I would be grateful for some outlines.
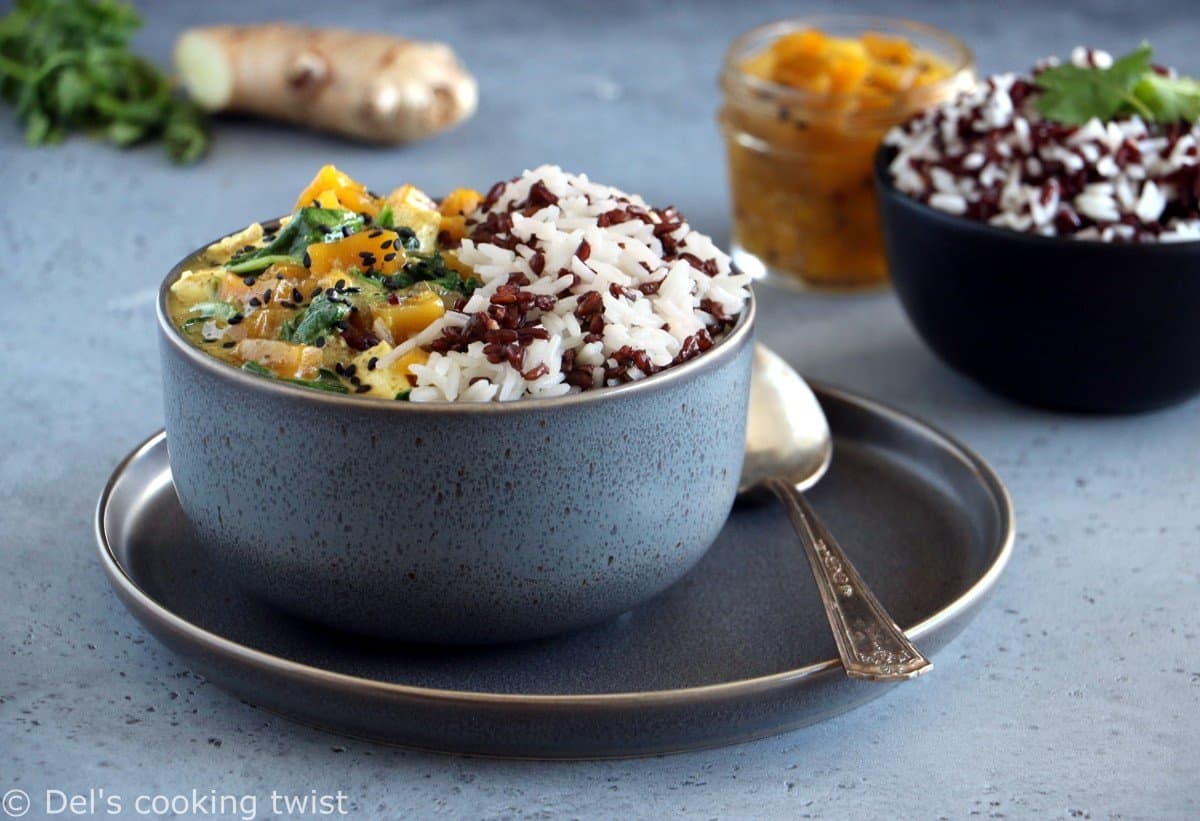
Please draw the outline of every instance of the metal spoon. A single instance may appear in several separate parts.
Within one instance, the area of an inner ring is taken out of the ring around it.
[[[744,463],[738,492],[740,496],[760,488],[771,491],[783,502],[811,566],[845,671],[850,677],[878,681],[893,681],[914,678],[932,668],[931,663],[916,649],[870,591],[830,533],[822,525],[802,494],[823,476],[832,460],[832,436],[821,408],[807,383],[782,359],[762,345],[755,346]]]

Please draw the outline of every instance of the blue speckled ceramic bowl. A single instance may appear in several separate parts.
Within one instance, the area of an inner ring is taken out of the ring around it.
[[[168,320],[165,297],[191,256],[172,269],[159,292],[158,314],[169,458],[180,502],[212,557],[244,587],[294,615],[346,630],[418,643],[494,643],[547,636],[602,621],[645,602],[680,579],[709,549],[732,507],[741,468],[753,345],[754,301],[728,336],[698,358],[639,382],[559,398],[483,404],[418,404],[330,394],[254,376],[221,362],[190,344]]]

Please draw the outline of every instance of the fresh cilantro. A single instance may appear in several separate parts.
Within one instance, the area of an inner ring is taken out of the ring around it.
[[[1151,72],[1144,76],[1135,88],[1134,93],[1154,114],[1154,119],[1158,122],[1193,121],[1200,120],[1200,81],[1187,77],[1167,77]]]
[[[409,401],[411,392],[411,389],[407,390],[396,393],[394,400],[399,401]]]
[[[329,333],[340,322],[344,321],[351,314],[351,306],[345,302],[332,300],[323,293],[312,300],[303,313],[285,323],[280,332],[281,339],[292,342],[308,345],[314,344],[321,337]]]
[[[1045,118],[1069,125],[1081,125],[1094,118],[1104,121],[1135,114],[1150,122],[1167,123],[1183,120],[1193,121],[1200,118],[1200,83],[1190,78],[1172,78],[1159,75],[1153,67],[1150,45],[1144,44],[1119,59],[1106,69],[1065,64],[1040,71],[1033,79],[1041,92],[1036,103],[1039,113]]]
[[[339,240],[362,229],[366,223],[362,215],[348,210],[309,207],[299,209],[284,228],[265,246],[234,256],[225,266],[229,271],[240,274],[257,274],[277,262],[291,261],[301,263],[308,245]]]
[[[390,229],[394,228],[394,213],[390,203],[385,203],[375,220],[375,224],[381,228]]]
[[[12,105],[24,126],[26,142],[33,146],[60,142],[69,132],[85,131],[123,147],[154,139],[162,140],[169,156],[178,163],[192,163],[204,155],[210,143],[205,116],[193,102],[174,93],[166,73],[130,51],[129,42],[142,23],[132,6],[112,0],[17,0],[12,12],[0,19],[0,97]]]

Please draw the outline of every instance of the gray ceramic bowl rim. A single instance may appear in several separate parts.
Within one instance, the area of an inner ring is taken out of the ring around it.
[[[557,397],[520,399],[506,402],[414,402],[390,401],[316,390],[247,373],[214,357],[190,343],[169,319],[167,304],[170,288],[192,261],[213,243],[233,234],[228,234],[209,242],[188,254],[169,271],[159,288],[156,309],[157,322],[163,337],[192,364],[223,380],[242,388],[285,397],[301,398],[314,403],[391,413],[443,413],[464,414],[518,412],[588,404],[640,393],[649,393],[712,369],[736,355],[752,331],[756,312],[756,301],[752,291],[734,327],[705,352],[687,361],[636,381]],[[266,229],[277,226],[281,217],[261,223]]]
[[[98,501],[94,524],[100,558],[106,573],[122,598],[149,619],[215,656],[233,659],[259,669],[266,668],[292,679],[356,693],[478,706],[526,705],[556,708],[597,707],[621,709],[648,704],[704,703],[733,694],[751,695],[781,689],[800,681],[835,672],[842,664],[836,657],[791,670],[751,678],[692,687],[650,691],[583,694],[522,694],[438,689],[373,680],[299,663],[232,641],[187,621],[156,602],[127,575],[111,548],[103,519],[110,498],[127,467],[166,435],[161,430],[140,444],[115,468]],[[972,607],[985,597],[998,580],[1011,557],[1015,538],[1015,515],[1009,493],[996,473],[984,460],[952,436],[912,416],[856,394],[821,385],[824,393],[849,399],[901,426],[916,427],[941,440],[956,456],[977,472],[990,495],[998,504],[1003,533],[1000,546],[989,568],[955,600],[905,631],[915,642]]]
[[[1112,249],[1112,253],[1143,255],[1157,254],[1171,256],[1194,255],[1200,247],[1200,239],[1145,243],[1116,243],[1093,239],[1078,239],[1061,236],[1044,236],[992,225],[962,216],[941,211],[908,195],[897,189],[887,169],[897,149],[882,144],[876,151],[873,170],[877,189],[882,195],[903,202],[922,214],[925,218],[954,230],[968,230],[985,237],[1012,242],[1022,242],[1041,248],[1057,247],[1102,248]]]

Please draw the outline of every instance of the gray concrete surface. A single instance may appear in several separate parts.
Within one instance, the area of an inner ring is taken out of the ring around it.
[[[770,19],[818,8],[812,3],[703,4],[315,3],[141,2],[149,19],[139,44],[162,61],[181,26],[197,22],[278,18],[372,26],[453,43],[481,79],[483,105],[474,121],[441,139],[399,150],[379,150],[250,122],[219,122],[213,155],[195,168],[174,168],[152,147],[123,154],[79,138],[55,149],[27,150],[7,113],[0,119],[0,238],[2,402],[0,453],[0,791],[28,790],[38,818],[47,788],[72,793],[118,795],[129,805],[136,795],[210,793],[256,796],[258,818],[270,815],[269,793],[343,792],[351,817],[433,818],[619,817],[1195,818],[1200,812],[1200,626],[1197,611],[1200,570],[1200,404],[1133,418],[1079,418],[1034,412],[992,397],[950,373],[921,346],[890,296],[827,301],[774,294],[763,305],[761,337],[809,374],[884,399],[946,427],[989,458],[1012,488],[1021,527],[1015,557],[991,605],[939,660],[938,671],[854,713],[803,731],[743,746],[654,760],[554,764],[466,760],[385,748],[301,728],[237,702],[188,672],[134,622],[107,587],[94,556],[91,519],[95,498],[115,462],[162,422],[151,296],[163,273],[186,249],[256,218],[279,212],[320,163],[332,161],[378,187],[409,179],[432,191],[487,182],[548,160],[680,206],[696,225],[726,240],[728,215],[722,151],[712,121],[720,51],[736,32]],[[858,6],[930,20],[968,38],[986,71],[1018,66],[1081,42],[1122,49],[1147,37],[1165,60],[1197,73],[1195,8],[1173,2],[876,3]]]

